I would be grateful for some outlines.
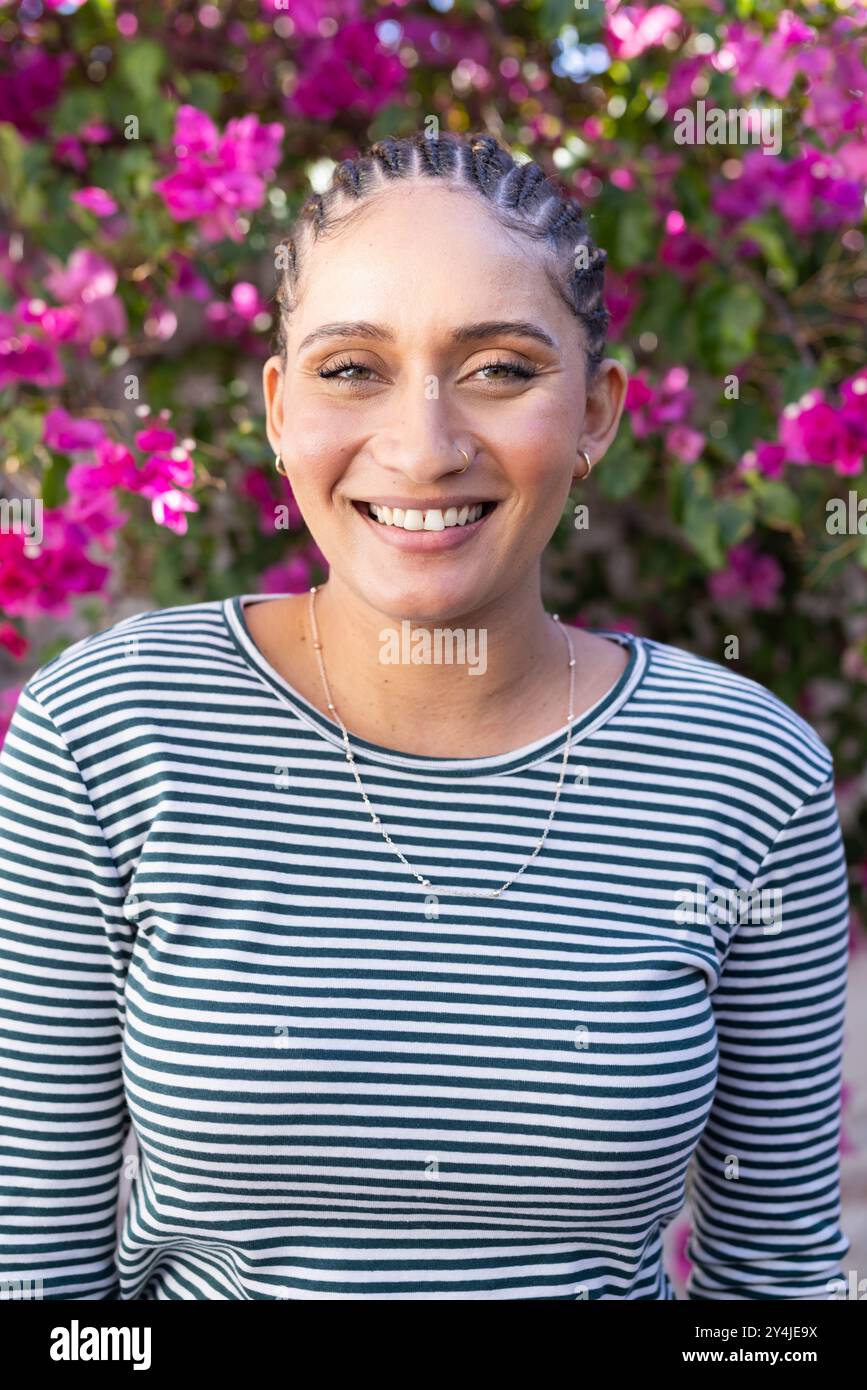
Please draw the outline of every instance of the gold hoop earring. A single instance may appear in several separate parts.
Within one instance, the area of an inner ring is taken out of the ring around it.
[[[454,470],[459,474],[466,472],[470,465],[470,461],[469,456],[465,450],[459,446],[455,446],[458,450],[467,460],[466,464],[463,469]]]
[[[283,477],[287,476],[285,466],[279,453],[275,453],[275,468]]]
[[[586,471],[578,480],[583,481],[588,478],[594,465],[590,457],[589,453],[585,448],[580,451],[582,453],[587,465]]]

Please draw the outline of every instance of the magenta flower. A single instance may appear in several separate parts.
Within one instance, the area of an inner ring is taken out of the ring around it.
[[[856,421],[853,425],[843,412],[836,410],[825,400],[821,391],[817,389],[807,393],[799,402],[788,405],[783,411],[778,428],[780,443],[785,447],[787,456],[793,463],[830,467],[840,476],[849,476],[862,472],[865,450],[865,437]]]
[[[346,110],[369,118],[373,116],[401,90],[405,83],[406,71],[399,58],[385,49],[378,39],[375,24],[366,20],[345,25],[334,37],[318,41],[308,40],[301,69],[303,73],[288,103],[289,110],[312,119],[329,120]]]
[[[701,456],[705,443],[705,435],[684,424],[678,424],[669,430],[665,438],[665,446],[668,452],[686,463],[693,463]]]
[[[170,214],[176,221],[197,220],[204,240],[213,241],[227,237],[238,242],[244,234],[238,213],[258,209],[264,201],[266,192],[265,177],[271,175],[279,161],[283,130],[279,122],[264,126],[254,114],[229,121],[222,138],[210,117],[191,106],[181,106],[177,114],[174,139],[177,168],[152,186],[162,197]]]
[[[636,6],[622,6],[607,18],[606,34],[610,51],[617,58],[624,60],[638,57],[650,48],[662,44],[666,36],[679,28],[684,21],[678,11],[669,5],[661,4],[643,8]]]
[[[765,477],[777,479],[783,476],[787,450],[783,444],[756,440],[753,448],[744,453],[737,467],[737,472],[758,471]]]
[[[99,421],[88,419],[75,420],[63,409],[59,407],[47,412],[43,424],[43,443],[48,447],[61,452],[70,452],[93,449],[105,439],[105,431]]]
[[[0,746],[1,748],[17,704],[23,685],[7,687],[0,691]]]
[[[311,565],[309,560],[303,553],[296,553],[287,559],[269,567],[263,573],[260,579],[259,592],[266,593],[302,593],[310,589]]]
[[[87,157],[83,146],[79,138],[73,135],[64,135],[57,139],[53,148],[53,157],[60,163],[69,165],[78,172],[83,172],[87,167]]]
[[[43,134],[48,113],[58,100],[66,71],[76,61],[72,55],[54,56],[34,44],[11,47],[10,56],[11,70],[7,69],[0,84],[0,122],[12,123],[25,138],[38,137]]]
[[[194,466],[192,458],[181,448],[177,448],[168,453],[154,453],[146,459],[139,475],[140,479],[138,489],[144,496],[153,498],[162,493],[173,492],[177,489],[190,487],[194,479]]]
[[[26,637],[9,622],[0,622],[0,646],[10,653],[15,659],[19,659],[25,655],[30,645]]]
[[[286,507],[287,513],[288,529],[297,530],[304,528],[303,518],[294,496],[288,479],[276,473],[267,474],[260,468],[250,466],[245,470],[241,477],[241,491],[257,507],[259,530],[264,535],[273,535],[275,530],[275,510],[278,505]],[[278,501],[272,489],[272,479],[278,480],[283,494]]]
[[[88,343],[99,337],[122,338],[127,329],[127,318],[122,302],[115,295],[118,275],[111,263],[87,248],[77,248],[71,255],[66,267],[58,266],[45,277],[46,288],[64,305],[75,310],[78,322],[74,341]]]
[[[230,297],[233,308],[240,318],[250,324],[259,314],[268,313],[267,303],[263,300],[255,286],[248,282],[237,282],[232,290]]]
[[[96,463],[83,462],[75,464],[67,472],[66,483],[68,492],[82,495],[103,494],[120,487],[133,491],[138,490],[139,473],[132,453],[122,445],[106,438],[96,446]]]
[[[359,0],[261,0],[261,11],[269,18],[283,16],[290,18],[298,35],[306,37],[319,37],[323,33],[320,27],[324,22],[336,22],[342,25],[361,17],[362,6]]]
[[[52,387],[61,385],[65,379],[63,368],[53,346],[29,333],[20,330],[11,315],[0,313],[0,390],[13,384],[22,383],[43,387]]]
[[[694,392],[688,386],[689,372],[684,366],[674,366],[669,369],[657,387],[653,388],[639,376],[631,377],[627,391],[626,408],[630,413],[633,432],[636,438],[642,438],[652,433],[660,431],[663,426],[682,422],[688,414],[694,399]]]
[[[863,453],[867,454],[867,368],[862,368],[858,373],[841,384],[840,393],[843,403],[840,410],[840,415],[847,432],[855,445],[860,440]]]
[[[760,553],[747,541],[734,547],[728,552],[726,568],[710,575],[708,581],[709,592],[715,601],[724,602],[731,600],[746,603],[754,609],[765,610],[773,608],[783,579],[783,571],[774,557]]]
[[[177,437],[175,431],[164,426],[152,425],[136,433],[135,440],[137,447],[146,453],[170,449],[174,447]]]
[[[762,89],[779,101],[785,100],[796,77],[802,72],[815,71],[817,66],[821,67],[829,56],[820,49],[804,50],[801,45],[815,45],[815,32],[791,11],[785,10],[778,15],[776,31],[767,39],[763,31],[736,21],[727,27],[725,42],[711,60],[718,71],[731,73],[733,91],[738,95],[746,95]]]
[[[43,541],[34,555],[25,553],[25,537],[19,533],[0,533],[0,605],[10,617],[37,618],[47,613],[59,617],[71,617],[70,595],[99,592],[104,586],[110,574],[108,567],[97,563],[87,555],[86,548],[90,539],[86,531],[60,509],[43,511]]]
[[[210,285],[200,274],[191,260],[178,251],[172,251],[168,258],[173,277],[172,288],[175,294],[186,296],[200,302],[207,302],[211,297],[212,291]]]
[[[186,493],[173,489],[154,496],[152,502],[152,514],[155,521],[180,535],[186,534],[188,527],[186,513],[199,510],[198,503]]]
[[[105,190],[96,186],[89,186],[71,193],[71,200],[92,213],[99,218],[110,216],[118,211],[118,205],[113,197]]]
[[[847,223],[858,224],[863,214],[863,193],[859,180],[848,177],[842,163],[834,155],[823,155],[818,149],[805,147],[797,157],[788,162],[752,149],[743,156],[741,177],[733,180],[715,179],[712,188],[712,204],[714,212],[729,224],[753,217],[770,207],[777,207],[796,232],[805,236],[815,230],[831,229]]]

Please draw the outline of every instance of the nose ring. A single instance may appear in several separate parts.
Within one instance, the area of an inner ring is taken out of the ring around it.
[[[456,446],[459,452],[464,456],[467,461],[463,469],[454,470],[459,474],[463,474],[469,468],[470,464],[469,456],[465,450],[459,446]]]

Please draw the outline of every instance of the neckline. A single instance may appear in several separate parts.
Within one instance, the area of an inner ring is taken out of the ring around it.
[[[501,753],[475,758],[446,758],[409,754],[368,741],[349,731],[353,751],[365,761],[431,775],[462,779],[476,776],[505,775],[545,762],[561,753],[568,726],[565,722],[558,729],[527,745]],[[297,717],[345,755],[341,731],[269,664],[252,638],[244,613],[244,605],[290,597],[289,592],[272,594],[241,594],[219,601],[226,630],[245,662]],[[629,650],[629,660],[615,683],[572,724],[572,749],[604,725],[627,701],[643,680],[648,664],[648,655],[643,637],[610,629],[587,628],[588,633],[612,639]]]

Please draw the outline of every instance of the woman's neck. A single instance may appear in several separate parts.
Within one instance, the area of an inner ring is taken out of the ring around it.
[[[563,633],[545,612],[538,585],[527,585],[482,608],[438,624],[406,623],[384,616],[333,576],[316,594],[314,611],[332,700],[349,733],[405,753],[436,757],[482,757],[507,752],[553,733],[567,722],[570,680],[569,655]],[[247,612],[248,626],[267,660],[313,705],[329,714],[309,623],[309,594],[255,606]],[[570,627],[576,658],[576,717],[612,685],[625,664],[625,654],[612,644]]]

